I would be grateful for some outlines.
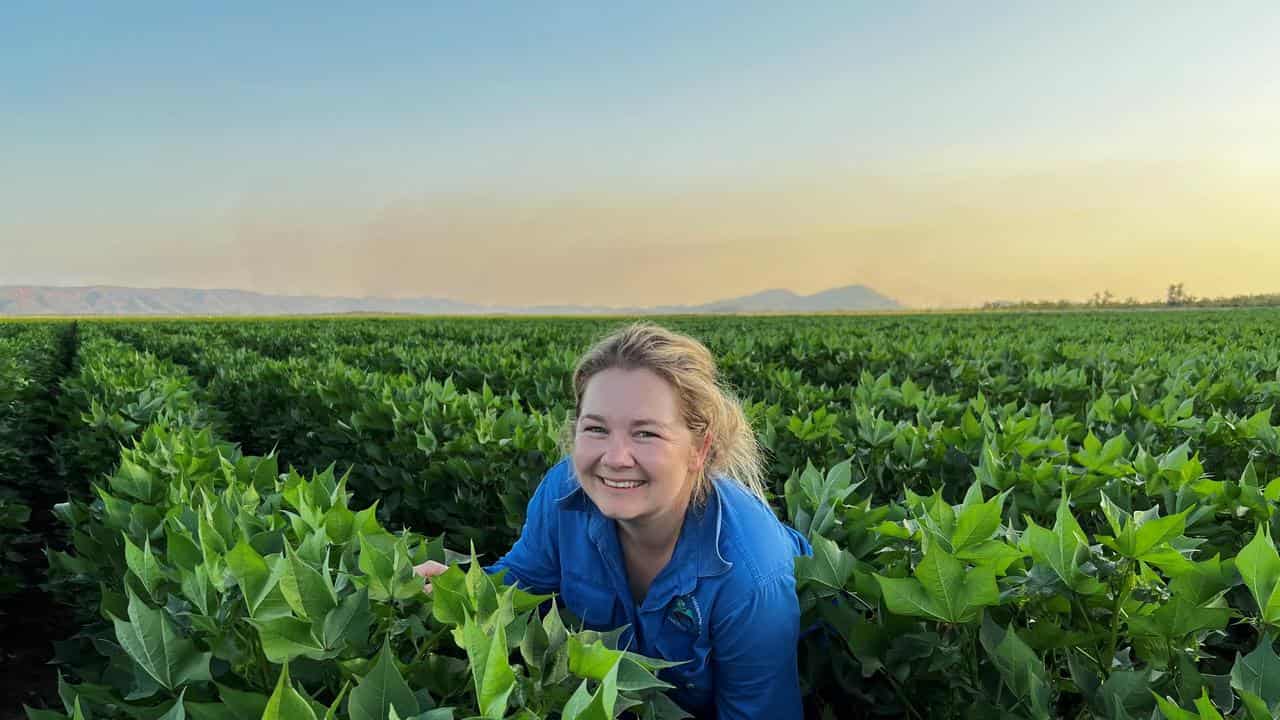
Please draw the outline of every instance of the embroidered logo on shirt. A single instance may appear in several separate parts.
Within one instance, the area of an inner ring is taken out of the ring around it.
[[[694,634],[698,634],[701,624],[701,613],[697,602],[693,595],[687,596],[677,596],[671,605],[668,614],[668,619],[683,630]]]

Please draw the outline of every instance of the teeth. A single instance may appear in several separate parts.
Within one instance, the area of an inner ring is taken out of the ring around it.
[[[597,476],[606,486],[618,489],[628,489],[637,487],[644,483],[637,481],[628,481],[622,482],[614,481],[598,476]]]

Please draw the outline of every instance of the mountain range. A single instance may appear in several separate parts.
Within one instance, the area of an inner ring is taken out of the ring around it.
[[[274,295],[238,290],[166,288],[135,288],[108,286],[68,287],[46,286],[0,286],[0,316],[65,315],[104,315],[215,316],[345,314],[354,313],[452,315],[503,314],[536,315],[798,313],[895,310],[904,308],[898,302],[862,285],[851,285],[802,296],[785,289],[774,289],[699,305],[668,305],[649,307],[616,307],[568,305],[510,306],[470,304],[441,298],[365,298]]]

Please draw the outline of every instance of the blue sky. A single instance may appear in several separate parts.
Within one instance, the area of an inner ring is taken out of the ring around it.
[[[9,1],[0,9],[0,131],[9,146],[0,165],[0,237],[9,250],[32,243],[42,248],[0,264],[0,282],[121,282],[145,280],[101,262],[122,252],[136,256],[156,285],[193,284],[182,264],[195,257],[241,268],[263,257],[243,253],[247,225],[276,227],[252,243],[282,260],[303,250],[371,247],[364,279],[334,278],[335,288],[403,294],[451,294],[478,301],[552,301],[531,283],[502,296],[470,285],[400,278],[382,287],[378,251],[393,265],[404,243],[369,242],[369,229],[411,205],[471,217],[470,244],[492,242],[490,254],[522,245],[509,215],[561,206],[555,228],[576,227],[564,205],[645,207],[673,240],[688,204],[704,207],[702,225],[759,211],[723,200],[737,193],[764,193],[794,207],[795,188],[849,183],[851,204],[868,178],[886,179],[932,198],[918,213],[941,218],[957,196],[933,191],[940,178],[995,187],[973,204],[1020,213],[1026,198],[999,194],[1003,177],[1066,175],[1085,186],[1097,186],[1087,176],[1206,163],[1235,184],[1211,180],[1212,192],[1262,193],[1280,168],[1279,6],[1272,2],[1228,3],[1172,12],[1166,3],[1071,4],[1027,3],[586,3],[526,4],[404,3],[362,8],[322,3],[69,3]],[[699,261],[718,279],[662,288],[638,279],[624,302],[694,301],[696,294],[800,285],[814,275],[797,259],[786,273],[727,273],[728,258],[709,251]],[[606,249],[635,254],[647,243],[610,226],[580,226],[613,237],[585,260],[570,241],[537,240],[601,273],[611,265]],[[838,216],[849,228],[867,225],[838,211],[848,205],[837,195],[775,222],[738,220],[780,239],[803,234],[794,216]],[[458,252],[446,226],[406,232],[467,268],[493,260]],[[916,304],[957,304],[1004,290],[983,282],[930,298],[905,290]],[[602,291],[590,284],[559,299],[590,302]],[[715,232],[717,247],[734,248],[732,232]],[[972,242],[961,229],[937,243]],[[206,281],[224,287],[237,281],[231,272]],[[853,232],[843,243],[881,243]],[[1039,287],[1029,277],[1011,293]],[[494,221],[472,206],[494,206]],[[1199,265],[1189,247],[1187,273]],[[298,236],[327,236],[310,246]]]

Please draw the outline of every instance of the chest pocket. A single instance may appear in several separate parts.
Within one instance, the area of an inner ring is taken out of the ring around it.
[[[567,573],[562,579],[561,600],[564,606],[582,621],[587,629],[599,631],[608,631],[624,623],[616,621],[617,599],[615,594],[611,589],[602,587]]]

